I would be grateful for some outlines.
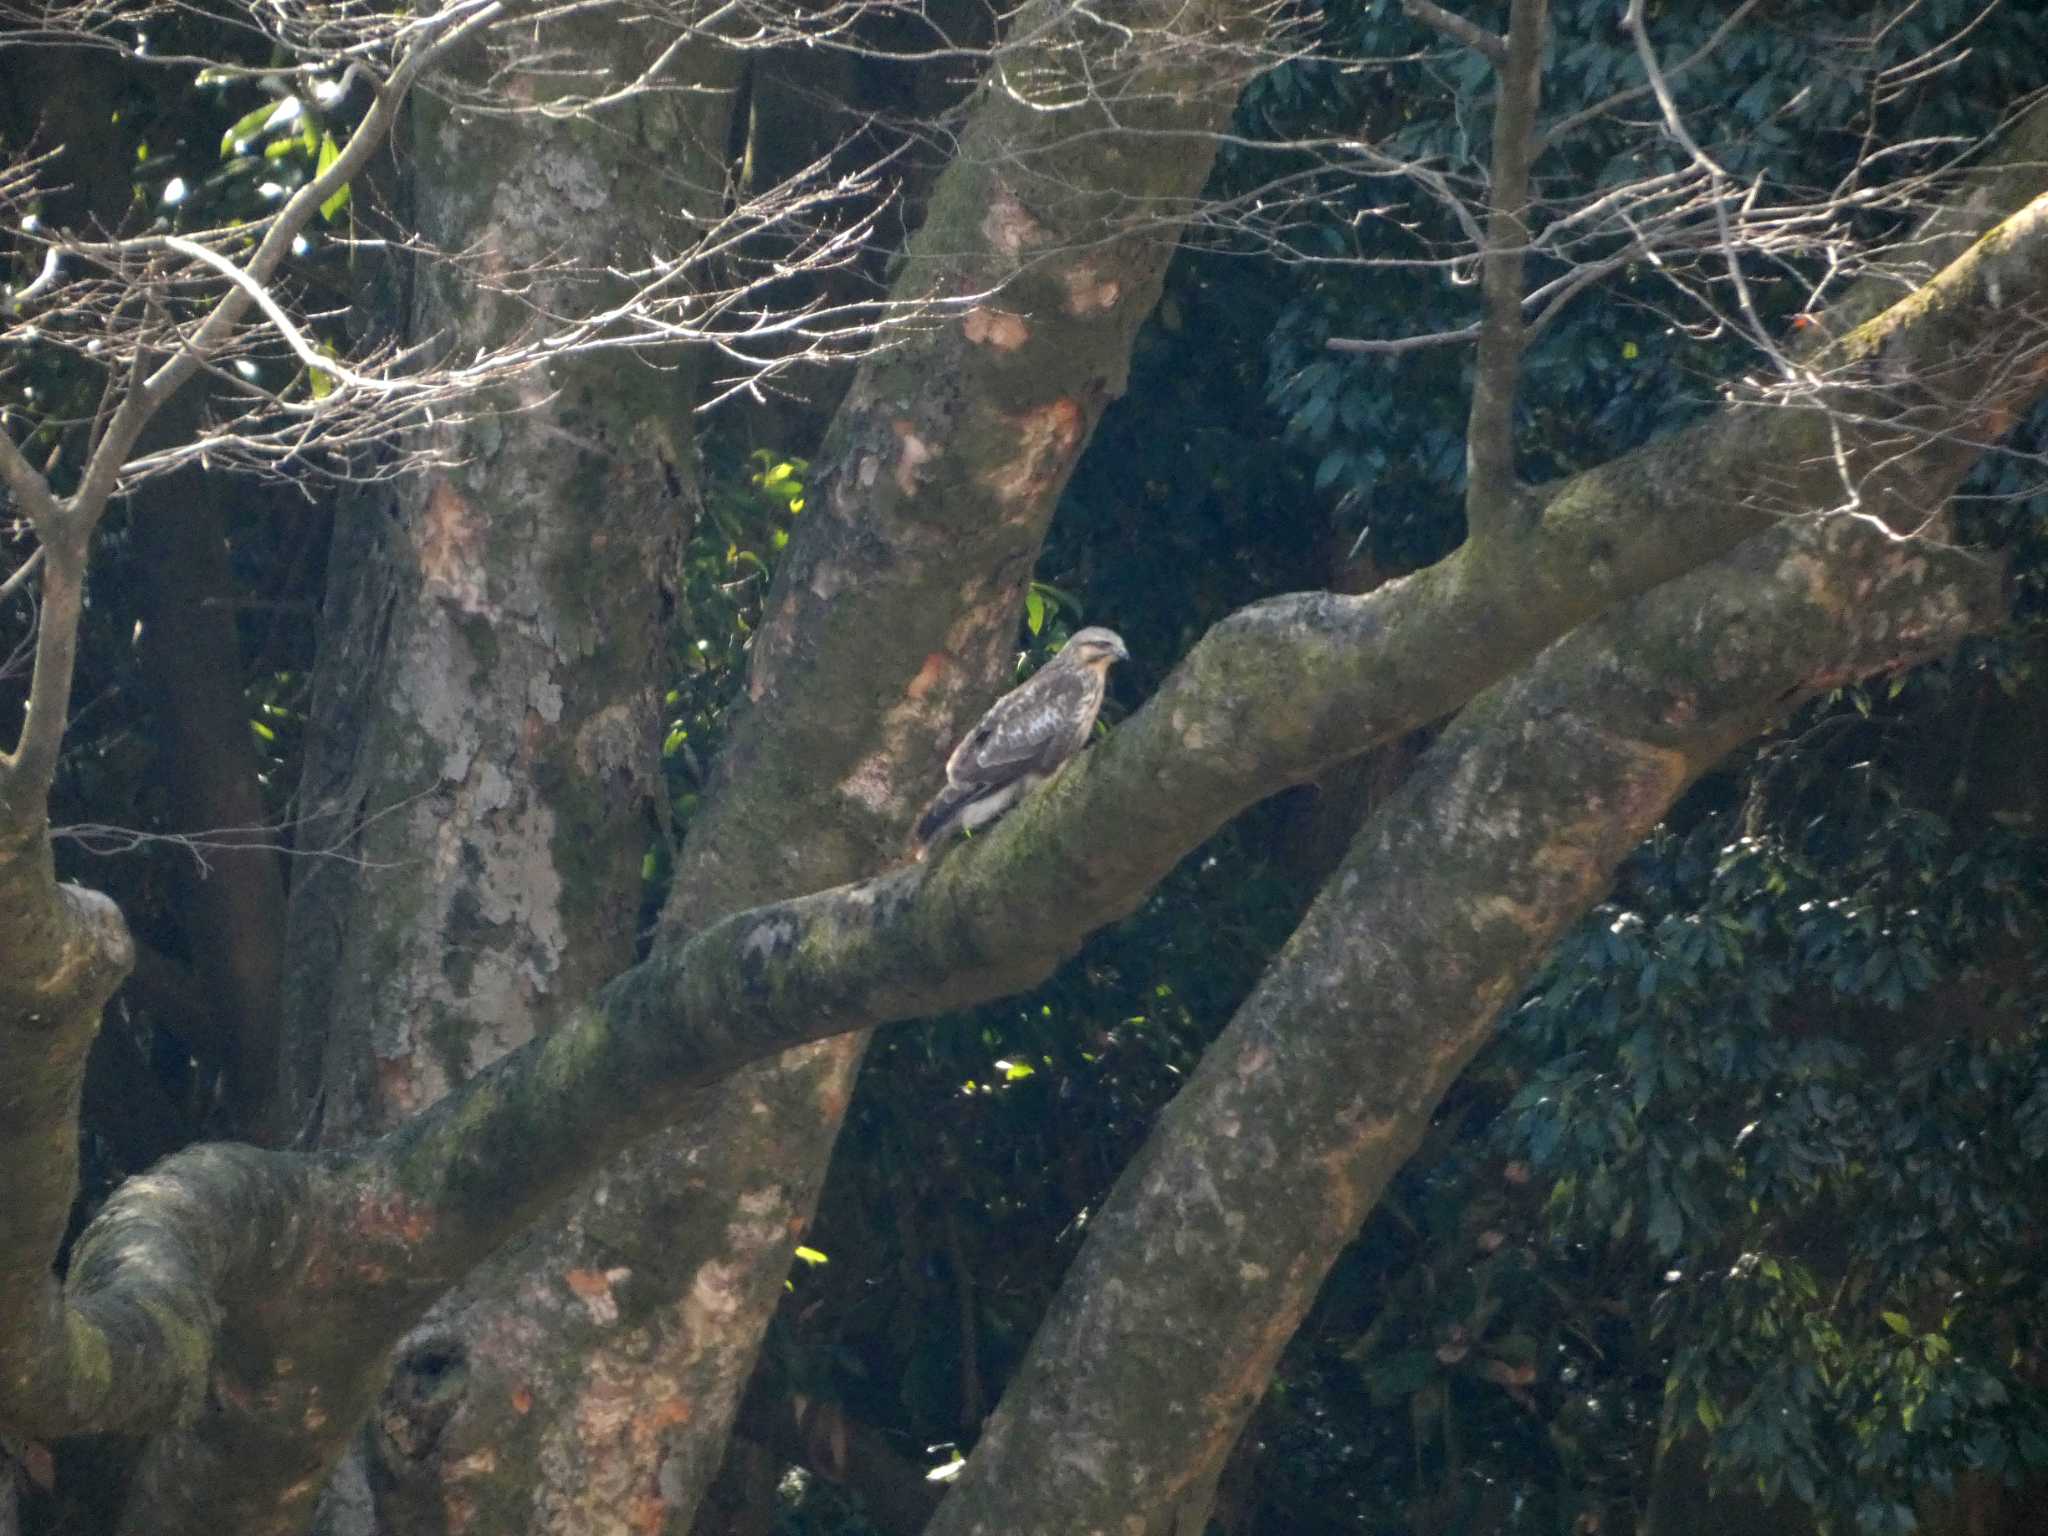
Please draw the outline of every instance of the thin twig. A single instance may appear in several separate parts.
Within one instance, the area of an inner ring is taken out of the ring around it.
[[[1418,334],[1387,339],[1367,338],[1329,338],[1324,344],[1327,351],[1349,354],[1395,354],[1447,345],[1463,344],[1478,339],[1481,327],[1475,323],[1458,330]]]
[[[1539,156],[1580,126],[1621,106],[1652,94],[1652,87],[1646,84],[1623,89],[1549,126],[1537,139],[1537,152]],[[1745,0],[1698,48],[1664,72],[1666,79],[1676,79],[1717,49],[1722,40],[1760,4],[1763,0]]]

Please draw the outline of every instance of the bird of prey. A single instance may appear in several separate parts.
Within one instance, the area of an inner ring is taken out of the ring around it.
[[[953,751],[946,765],[947,784],[920,817],[913,832],[916,857],[922,860],[933,846],[954,832],[975,830],[995,820],[1086,744],[1105,694],[1108,667],[1129,655],[1121,637],[1106,628],[1088,627],[1073,635],[1064,648],[1032,677],[997,701]]]

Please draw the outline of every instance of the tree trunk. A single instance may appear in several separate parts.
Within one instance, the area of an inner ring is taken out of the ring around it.
[[[633,959],[643,861],[659,831],[659,727],[680,546],[700,506],[693,418],[699,369],[688,359],[609,354],[571,358],[425,444],[442,462],[389,496],[358,495],[339,517],[305,782],[306,846],[347,854],[307,860],[292,903],[291,1119],[331,1145],[396,1124],[555,1021]],[[683,61],[681,78],[713,90],[646,95],[594,118],[472,115],[454,104],[490,61],[443,81],[449,97],[419,99],[411,136],[412,193],[422,234],[444,252],[484,254],[420,264],[410,335],[449,338],[456,355],[515,336],[528,312],[488,286],[489,270],[549,269],[530,298],[555,314],[594,310],[620,288],[605,272],[690,247],[719,208],[731,55],[705,41]],[[470,1278],[401,1348],[390,1388],[363,1441],[370,1465],[347,1474],[322,1519],[329,1530],[526,1529],[531,1510],[573,1505],[603,1478],[569,1387],[590,1341],[553,1323],[583,1305],[570,1287],[584,1267],[569,1236],[551,1247],[536,1238]],[[647,67],[664,40],[610,12],[561,23],[560,44],[620,81]],[[605,1244],[602,1200],[567,1217],[573,1240]],[[563,89],[560,75],[514,79],[513,94],[531,102]]]

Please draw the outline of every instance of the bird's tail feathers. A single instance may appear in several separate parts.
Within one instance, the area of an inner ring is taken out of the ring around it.
[[[913,841],[918,857],[922,858],[936,840],[943,834],[958,812],[982,792],[981,785],[950,785],[939,793],[918,820],[913,831]]]

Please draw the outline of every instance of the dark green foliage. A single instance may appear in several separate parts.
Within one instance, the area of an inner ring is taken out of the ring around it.
[[[1549,1194],[1548,1221],[1563,1239],[1637,1251],[1642,1270],[1628,1307],[1672,1359],[1666,1388],[1676,1429],[1705,1429],[1710,1467],[1774,1494],[1782,1485],[1835,1522],[1888,1531],[1917,1490],[1945,1490],[1964,1466],[1999,1474],[2048,1464],[2048,1402],[2037,1389],[2044,1297],[2039,1269],[2023,1257],[2042,1218],[2038,1186],[2048,1075],[2048,977],[2037,958],[2048,910],[2048,840],[1966,800],[1930,724],[1953,716],[1954,693],[1993,695],[1977,730],[2031,729],[1977,658],[1917,679],[1891,700],[1828,700],[1706,799],[1739,788],[1742,797],[1656,839],[1635,858],[1621,893],[1562,947],[1501,1046],[1527,1078],[1496,1130],[1504,1152],[1526,1159]]]
[[[683,596],[671,636],[680,681],[664,700],[668,721],[663,750],[678,835],[694,812],[724,736],[727,715],[739,699],[745,678],[746,656],[777,557],[788,542],[790,521],[804,511],[806,461],[759,448],[743,455],[728,437],[714,435],[707,444],[706,493],[703,511],[683,550]]]

